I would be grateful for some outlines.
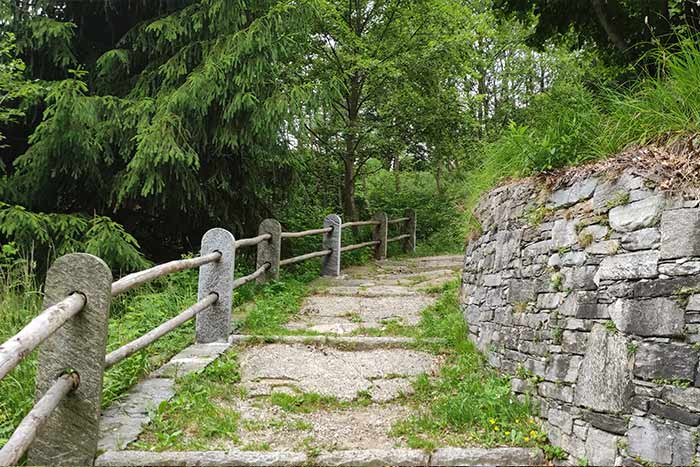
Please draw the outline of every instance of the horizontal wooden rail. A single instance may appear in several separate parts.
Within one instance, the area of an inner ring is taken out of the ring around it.
[[[316,229],[298,232],[281,232],[281,238],[300,238],[308,236],[315,235],[323,234],[331,232],[334,229],[331,227],[326,228]]]
[[[371,225],[380,225],[381,223],[380,221],[370,220],[368,221],[360,221],[348,222],[341,225],[342,228],[351,227],[355,227]]]
[[[82,310],[86,302],[85,296],[80,293],[73,293],[60,302],[46,309],[29,323],[18,333],[0,346],[0,379],[4,378],[15,367],[33,350],[50,336],[72,317]]]
[[[61,375],[53,385],[35,405],[32,409],[24,418],[5,445],[0,451],[0,465],[17,465],[32,443],[35,439],[39,431],[53,412],[68,394],[79,386],[79,376],[75,373]]]
[[[342,252],[346,252],[355,250],[360,249],[366,247],[377,245],[381,243],[381,241],[377,240],[376,241],[372,241],[343,247],[339,250]]]
[[[287,259],[280,261],[280,266],[284,266],[298,263],[310,259],[327,256],[332,254],[332,250],[324,250],[320,251],[311,253]]]
[[[388,239],[387,242],[388,243],[399,241],[408,238],[412,237],[411,236],[410,234],[406,234],[402,235]]]
[[[403,217],[405,218],[401,218],[390,220],[386,223],[391,224],[395,224],[409,221],[410,219],[410,217]]]
[[[112,284],[112,295],[113,297],[160,277],[185,270],[199,267],[206,264],[218,261],[222,254],[218,252],[214,252],[203,256],[189,259],[176,260],[166,263],[138,272],[125,276]]]
[[[246,239],[236,240],[235,244],[236,248],[255,246],[264,241],[270,240],[273,236],[269,234],[264,234],[256,237]]]
[[[144,335],[108,354],[105,358],[105,368],[109,368],[134,354],[148,346],[186,322],[193,318],[199,313],[216,302],[218,299],[218,294],[212,293],[192,306],[188,308],[175,317],[165,322]]]
[[[240,287],[254,280],[264,273],[268,269],[271,267],[270,263],[265,263],[259,268],[254,272],[248,275],[235,280],[233,282],[232,288],[235,289]]]

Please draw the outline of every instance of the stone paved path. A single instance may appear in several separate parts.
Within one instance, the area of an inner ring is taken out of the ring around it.
[[[422,258],[398,261],[388,260],[346,270],[340,278],[320,280],[317,292],[305,300],[298,316],[287,325],[288,329],[313,336],[282,336],[262,342],[235,335],[231,342],[237,349],[241,369],[240,396],[229,405],[241,415],[238,440],[211,452],[183,453],[157,453],[121,450],[138,435],[136,426],[147,422],[146,398],[154,402],[172,397],[172,380],[165,380],[172,371],[162,371],[144,383],[148,395],[132,395],[130,400],[142,403],[110,408],[101,447],[108,451],[97,460],[100,465],[309,465],[523,465],[541,462],[541,454],[528,449],[456,449],[446,447],[429,453],[409,448],[404,441],[389,434],[393,424],[408,417],[412,411],[402,400],[412,392],[412,382],[421,374],[432,376],[439,370],[441,359],[439,355],[415,349],[411,339],[372,337],[392,324],[414,326],[419,323],[422,311],[436,300],[435,288],[454,279],[462,264],[462,256]],[[330,402],[310,411],[288,411],[271,401],[276,396],[303,397],[309,394]],[[215,349],[198,349],[195,345],[173,360],[183,365],[182,371],[198,371]],[[240,451],[240,446],[270,446],[271,452]]]

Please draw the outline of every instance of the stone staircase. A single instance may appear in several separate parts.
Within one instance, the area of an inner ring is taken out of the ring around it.
[[[388,260],[348,269],[337,279],[321,279],[314,294],[307,298],[298,315],[286,328],[302,335],[258,338],[254,336],[233,336],[228,344],[198,345],[186,349],[158,372],[135,387],[126,399],[107,410],[103,418],[100,448],[104,452],[96,461],[97,465],[448,465],[530,465],[543,463],[541,451],[521,448],[492,449],[441,447],[431,452],[410,448],[401,440],[390,435],[392,424],[410,416],[411,409],[402,401],[411,393],[413,380],[420,374],[435,375],[441,364],[441,356],[416,348],[413,338],[381,336],[382,330],[391,325],[415,326],[419,323],[422,311],[437,299],[429,290],[453,280],[462,266],[462,256],[439,256],[401,260]],[[241,373],[240,394],[233,407],[241,416],[238,440],[223,449],[193,452],[152,452],[128,450],[129,443],[137,439],[149,417],[149,410],[174,394],[174,375],[199,371],[230,347],[238,351]],[[268,400],[275,394],[295,394],[312,393],[344,404],[342,408],[322,408],[306,413],[288,412]],[[245,445],[270,445],[271,451],[242,451],[239,447]]]

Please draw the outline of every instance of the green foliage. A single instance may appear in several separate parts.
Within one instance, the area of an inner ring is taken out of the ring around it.
[[[281,408],[283,411],[294,413],[309,413],[320,410],[327,409],[334,409],[348,407],[351,403],[347,402],[342,402],[335,397],[325,396],[315,393],[302,393],[290,394],[279,392],[275,392],[270,397],[270,403]],[[367,402],[370,400],[366,398],[361,400]],[[357,402],[352,403],[357,404]]]
[[[253,304],[244,307],[246,314],[239,326],[246,334],[261,335],[274,335],[288,333],[282,326],[288,322],[291,316],[298,312],[303,298],[308,290],[308,284],[313,276],[317,276],[318,272],[309,274],[303,274],[299,276],[283,276],[283,280],[248,289],[248,292],[241,292],[241,298],[236,298],[237,303],[245,301],[245,297],[255,293],[255,300]]]
[[[634,85],[630,91],[611,91],[607,97],[607,106],[610,112],[602,131],[600,156],[613,154],[632,144],[647,144],[700,130],[700,98],[694,87],[700,78],[700,46],[697,35],[684,37],[680,43],[672,47],[653,49],[648,56],[653,57],[658,68],[658,74],[648,76]]]
[[[45,266],[58,256],[74,252],[87,252],[100,257],[116,271],[131,271],[147,267],[148,263],[140,253],[138,243],[122,226],[105,217],[97,216],[90,218],[80,215],[30,212],[22,206],[12,205],[0,202],[0,235],[13,240],[23,256],[37,258]]]
[[[8,32],[0,32],[0,148],[6,147],[3,141],[6,137],[1,129],[11,123],[15,123],[25,115],[26,108],[21,105],[17,105],[18,101],[31,100],[40,92],[42,86],[37,83],[27,80],[24,75],[26,67],[25,63],[16,56],[16,49],[15,34]],[[0,175],[5,170],[4,163],[0,168]]]
[[[694,87],[700,78],[700,48],[696,37],[691,35],[672,48],[660,48],[653,51],[659,73],[655,76],[648,76],[627,90],[607,90],[601,95],[595,95],[578,81],[557,83],[552,89],[538,96],[524,112],[521,122],[512,124],[494,141],[485,143],[482,149],[483,161],[467,174],[469,193],[467,205],[473,207],[482,193],[505,179],[536,174],[609,156],[632,146],[663,142],[700,130],[700,100]],[[613,203],[623,203],[626,198],[622,196]]]
[[[200,374],[191,374],[179,379],[175,398],[160,404],[145,432],[134,445],[137,449],[146,447],[157,451],[172,450],[191,450],[202,449],[207,441],[219,439],[236,440],[240,416],[236,411],[222,409],[220,403],[231,401],[235,394],[231,389],[240,379],[236,353],[228,352],[223,355]]]
[[[568,458],[568,454],[561,448],[557,446],[547,445],[543,445],[542,447],[546,458],[549,460],[565,460]]]
[[[166,9],[147,6],[131,12],[128,5],[111,5],[116,18],[138,16],[130,27],[101,16],[112,10],[96,9],[91,4],[67,7],[62,19],[88,14],[90,23],[99,17],[111,26],[101,30],[123,31],[111,40],[113,48],[103,43],[87,45],[93,37],[72,36],[76,25],[49,17],[56,12],[48,7],[45,15],[20,10],[10,21],[22,34],[22,52],[33,54],[31,38],[37,45],[49,41],[56,60],[47,61],[72,78],[53,80],[43,103],[43,117],[31,129],[26,152],[12,155],[13,171],[2,184],[10,203],[26,206],[29,211],[86,213],[108,216],[140,240],[150,253],[166,247],[185,252],[208,226],[225,226],[239,234],[246,229],[252,231],[268,209],[287,198],[299,163],[283,127],[301,107],[307,93],[298,78],[298,61],[303,55],[301,47],[307,40],[305,19],[316,2],[199,0]],[[86,61],[84,68],[74,63],[80,48],[73,48],[72,41],[80,42],[91,54],[77,59]],[[94,250],[105,250],[105,245],[93,246]],[[29,70],[38,74],[45,70],[38,68]],[[184,214],[191,222],[179,222]]]
[[[700,8],[697,2],[684,0],[671,0],[661,3],[652,1],[629,0],[578,2],[571,2],[567,0],[499,0],[495,2],[501,12],[508,14],[514,11],[523,16],[537,12],[540,18],[534,35],[530,38],[530,42],[539,43],[575,31],[581,42],[590,42],[595,43],[602,56],[610,64],[622,67],[643,66],[647,63],[639,58],[657,43],[668,45],[681,40],[687,31],[697,31],[700,17]]]
[[[178,314],[196,300],[196,272],[189,271],[173,275],[119,297],[113,301],[109,326],[108,351],[113,350],[131,341]],[[18,249],[6,243],[0,255],[1,277],[0,290],[0,341],[4,342],[27,324],[42,308],[42,294],[38,293],[31,267],[31,261],[21,258]],[[194,329],[193,323],[187,323],[142,351],[111,368],[105,375],[103,398],[105,406],[120,397],[126,390],[150,372],[156,369],[193,341]],[[36,367],[36,352],[33,352],[0,383],[0,391],[3,395],[0,405],[0,447],[34,404],[34,378]]]
[[[406,206],[416,209],[417,223],[417,231],[419,254],[457,252],[462,250],[466,233],[466,218],[461,208],[463,193],[460,179],[442,181],[446,186],[442,193],[438,192],[434,175],[426,171],[407,172],[396,174],[383,169],[367,178],[366,182],[358,192],[368,212],[386,211],[390,219],[403,217]],[[392,226],[389,233],[390,237],[400,234],[398,227]]]
[[[596,155],[591,146],[591,141],[595,141],[596,132],[599,128],[601,115],[593,95],[581,85],[575,84],[558,83],[548,92],[537,97],[527,110],[526,123],[520,125],[513,123],[501,137],[484,148],[485,154],[484,170],[487,176],[494,175],[524,176],[590,160]]]
[[[516,400],[512,394],[509,379],[501,376],[487,366],[482,356],[467,337],[468,333],[460,310],[458,298],[458,280],[444,286],[444,291],[437,303],[424,312],[420,326],[425,337],[436,336],[447,338],[449,342],[447,360],[437,378],[420,377],[416,383],[415,404],[427,405],[427,411],[397,424],[393,430],[394,435],[410,437],[415,445],[428,446],[447,439],[463,445],[478,443],[485,446],[508,445],[528,445],[533,446],[547,439],[530,417],[530,406]]]

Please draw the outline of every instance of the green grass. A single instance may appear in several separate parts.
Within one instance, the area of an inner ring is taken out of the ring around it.
[[[240,416],[235,410],[221,406],[228,402],[233,401],[237,396],[235,383],[240,382],[240,376],[236,352],[227,352],[202,372],[188,375],[178,379],[176,396],[172,400],[161,403],[154,411],[152,420],[138,441],[134,444],[134,448],[160,451],[169,450],[196,450],[211,447],[212,441],[217,439],[236,442]]]
[[[318,270],[309,270],[295,273],[283,273],[279,281],[259,286],[252,286],[247,293],[240,297],[239,303],[245,302],[245,316],[239,324],[241,331],[246,334],[264,335],[282,335],[294,333],[282,327],[299,311],[301,303],[310,290],[310,282],[318,277]],[[234,313],[238,312],[234,308]]]
[[[196,272],[191,271],[173,275],[118,298],[112,303],[107,352],[115,349],[140,336],[175,315],[196,301]],[[143,351],[123,361],[106,372],[104,382],[103,405],[108,405],[146,374],[159,367],[175,354],[193,341],[194,332],[193,323],[187,323]],[[12,268],[14,272],[3,278],[0,300],[0,341],[4,341],[17,332],[42,310],[42,295],[37,288],[30,273],[22,274],[17,266],[23,262],[18,260]],[[4,394],[0,401],[0,446],[4,444],[17,426],[34,404],[34,382],[37,355],[36,351],[31,354],[0,383],[0,393]]]
[[[429,450],[437,446],[451,445],[510,446],[546,446],[546,438],[532,418],[530,407],[516,400],[511,392],[508,378],[500,376],[486,364],[483,357],[467,338],[467,329],[461,314],[458,301],[459,280],[455,280],[433,291],[441,293],[437,302],[423,312],[420,325],[410,329],[410,334],[419,340],[418,349],[440,353],[446,362],[436,378],[420,377],[415,384],[416,394],[402,397],[400,403],[411,407],[416,415],[393,426],[392,434],[404,438],[409,446]],[[177,395],[170,403],[162,403],[146,433],[134,447],[138,449],[161,450],[213,449],[241,443],[236,434],[240,422],[246,430],[254,431],[272,428],[308,431],[311,426],[303,421],[296,421],[294,426],[282,419],[257,423],[250,420],[241,423],[231,401],[246,395],[233,383],[240,378],[235,354],[229,353],[223,361],[219,360],[201,376],[189,376],[178,381]],[[294,393],[278,392],[262,398],[256,403],[270,404],[289,414],[306,414],[322,410],[344,410],[372,405],[370,393],[362,393],[356,401],[345,401],[315,393],[299,392]],[[446,345],[420,345],[420,338],[439,337],[446,339]],[[265,448],[257,445],[244,445],[244,449]],[[270,297],[257,300],[263,302]]]
[[[409,445],[419,448],[428,448],[438,445],[444,445],[446,440],[457,445],[496,446],[500,445],[533,446],[543,443],[546,438],[532,418],[530,406],[515,399],[511,391],[509,378],[498,375],[496,371],[488,367],[483,356],[467,338],[467,328],[461,313],[458,300],[459,281],[454,281],[444,286],[442,295],[436,303],[424,311],[420,327],[422,337],[441,337],[447,339],[449,345],[441,350],[446,354],[446,361],[437,378],[430,378],[426,375],[420,376],[414,386],[417,393],[408,399],[417,414],[393,427],[393,435],[405,437]]]
[[[320,394],[299,392],[295,394],[281,393],[273,393],[269,398],[269,402],[287,412],[294,413],[309,413],[321,410],[340,409],[344,409],[361,406],[368,406],[371,402],[371,396],[367,393],[359,394],[359,398],[351,402],[343,401],[331,396],[325,396]]]
[[[547,91],[537,96],[513,123],[494,139],[483,143],[474,165],[468,170],[463,183],[467,188],[465,211],[470,214],[482,195],[503,180],[533,175],[612,156],[632,146],[671,142],[680,137],[700,132],[700,95],[697,91],[697,85],[700,80],[700,42],[698,36],[690,36],[671,48],[660,48],[651,52],[651,56],[656,62],[658,74],[642,76],[635,82],[618,89],[605,88],[592,91],[591,87],[580,82],[560,81]],[[479,228],[476,220],[471,218],[471,229]]]
[[[171,275],[116,298],[112,303],[107,352],[114,350],[151,330],[193,304],[197,296],[197,270],[192,270]],[[318,275],[318,265],[310,264],[283,275],[284,281],[260,286],[249,284],[235,291],[234,305],[253,302],[252,310],[242,324],[247,332],[265,334],[274,333],[298,310],[303,296],[307,293],[308,283]],[[0,256],[0,263],[3,267],[0,285],[0,342],[3,342],[17,332],[41,311],[43,297],[25,260]],[[128,389],[194,341],[194,319],[162,338],[144,350],[116,365],[105,373],[102,405],[106,406],[123,395]],[[0,383],[0,447],[5,443],[16,427],[34,405],[34,382],[37,352],[33,352]],[[237,276],[244,274],[245,265],[237,272]]]

